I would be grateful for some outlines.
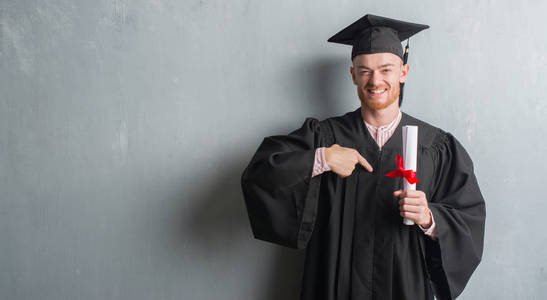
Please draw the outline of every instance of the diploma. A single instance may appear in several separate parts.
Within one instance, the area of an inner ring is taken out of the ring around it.
[[[404,170],[411,170],[416,172],[417,164],[417,154],[418,132],[418,126],[403,126],[402,130],[403,136],[403,152]],[[404,190],[416,190],[416,183],[409,183],[407,179],[403,177],[404,186]],[[414,222],[410,219],[405,218],[402,222],[406,225],[414,225]]]

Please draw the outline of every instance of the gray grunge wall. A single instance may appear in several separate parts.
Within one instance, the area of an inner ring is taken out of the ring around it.
[[[360,105],[349,72],[350,47],[325,42],[328,37],[368,12],[432,26],[411,39],[410,70],[402,110],[455,134],[471,155],[487,206],[487,224],[484,257],[460,299],[543,299],[547,291],[546,177],[547,129],[547,40],[546,1],[364,1],[134,0],[0,0],[0,299],[125,299],[206,299],[298,299],[304,253],[252,239],[239,182],[243,170],[264,136],[287,133],[299,127],[306,117],[326,118],[356,109]]]

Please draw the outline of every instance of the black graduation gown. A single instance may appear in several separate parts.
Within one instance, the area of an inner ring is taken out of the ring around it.
[[[300,298],[306,300],[337,299],[391,299],[404,300],[433,299],[432,292],[439,299],[454,299],[461,293],[482,257],[485,219],[485,204],[475,176],[471,159],[461,144],[449,133],[403,113],[402,118],[393,135],[380,150],[368,131],[359,108],[344,115],[320,121],[314,118],[307,118],[302,127],[286,135],[269,136],[264,139],[243,174],[241,181],[244,198],[254,236],[259,239],[294,248],[306,248],[306,258]],[[396,168],[396,154],[402,155],[402,129],[403,125],[417,125],[419,129],[418,140],[417,189],[425,192],[437,227],[438,241],[431,240],[417,225],[409,226],[403,224],[398,208],[398,199],[392,193],[403,187],[403,178],[390,178],[384,175]],[[334,144],[357,149],[373,166],[374,172],[370,173],[358,164],[350,177],[342,178],[332,171],[311,178],[316,148]]]

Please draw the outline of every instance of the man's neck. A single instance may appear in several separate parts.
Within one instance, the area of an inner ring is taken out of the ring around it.
[[[361,108],[361,113],[364,121],[373,126],[378,127],[389,124],[398,116],[399,110],[398,101],[383,110],[373,110],[366,108],[362,105]]]

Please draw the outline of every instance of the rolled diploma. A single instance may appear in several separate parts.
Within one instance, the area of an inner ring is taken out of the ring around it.
[[[403,126],[403,151],[404,169],[416,171],[417,167],[417,152],[418,130],[418,126]],[[404,177],[404,190],[416,190],[416,184],[410,184]],[[406,225],[414,225],[413,220],[405,218],[402,222]]]

